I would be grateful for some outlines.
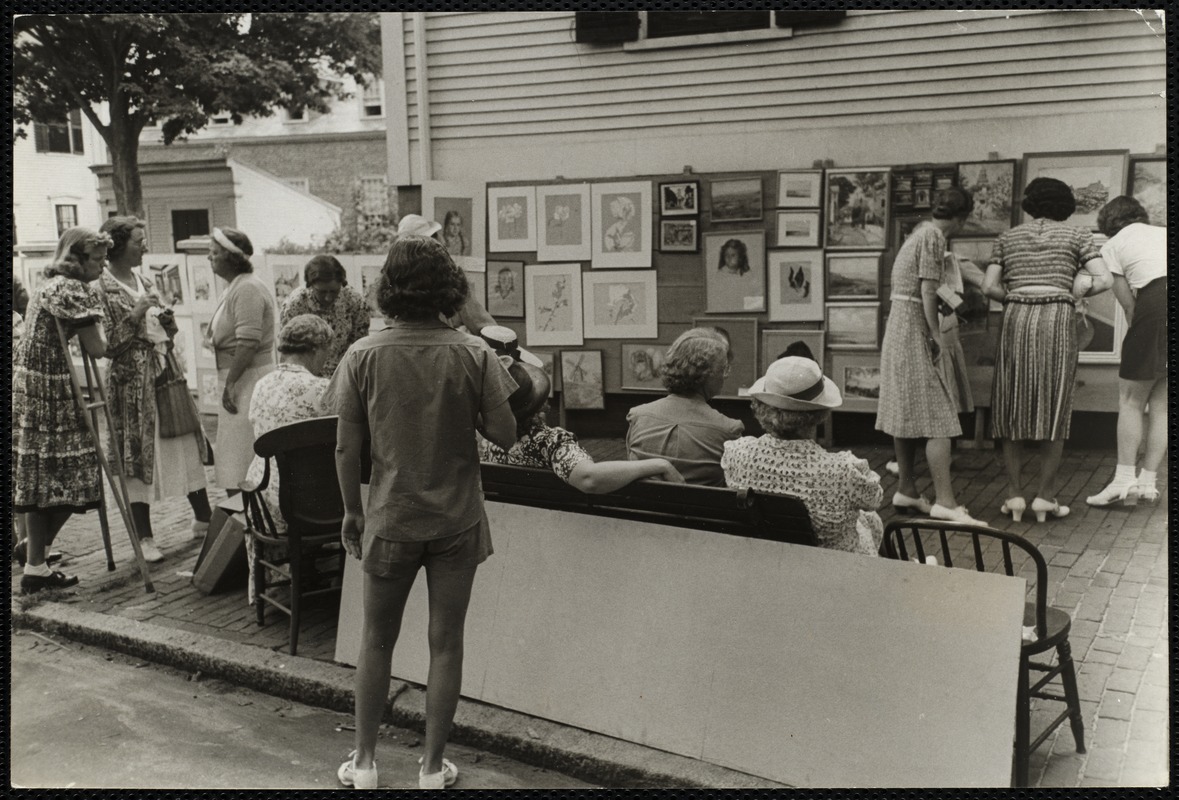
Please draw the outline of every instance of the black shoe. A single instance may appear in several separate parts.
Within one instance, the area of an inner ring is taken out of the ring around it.
[[[27,540],[22,540],[14,546],[14,553],[19,566],[24,567],[27,559]],[[47,553],[45,564],[50,566],[62,560],[63,554],[57,551]]]
[[[35,593],[45,589],[64,589],[78,584],[79,580],[76,575],[69,576],[55,570],[47,576],[31,575],[23,575],[21,581],[21,593],[26,595]]]

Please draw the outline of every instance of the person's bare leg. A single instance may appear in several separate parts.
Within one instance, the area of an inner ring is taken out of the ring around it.
[[[1061,440],[1048,440],[1042,444],[1041,460],[1037,492],[1037,497],[1049,501],[1056,501],[1056,481],[1065,442]]]
[[[915,482],[915,459],[918,441],[917,439],[894,438],[894,451],[896,456],[898,468],[898,479],[897,492],[916,499],[919,495]]]
[[[953,490],[951,469],[952,451],[950,438],[931,438],[927,440],[925,450],[936,495],[936,503],[950,509],[956,508],[957,504]]]
[[[1008,497],[1023,497],[1024,493],[1022,478],[1023,444],[1022,440],[1004,439],[1002,443],[1002,452],[1009,483],[1009,492]]]
[[[422,768],[424,774],[433,774],[442,770],[443,752],[452,726],[461,688],[464,647],[464,626],[476,569],[440,572],[427,568],[429,607],[429,635],[430,661],[426,703],[426,727]]]
[[[1168,396],[1168,379],[1164,378],[1154,384],[1149,396],[1149,405],[1148,420],[1145,437],[1146,447],[1143,462],[1143,469],[1153,473],[1157,471],[1167,451],[1168,442],[1167,437],[1168,412],[1167,408]]]

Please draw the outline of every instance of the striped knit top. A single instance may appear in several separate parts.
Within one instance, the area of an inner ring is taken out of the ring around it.
[[[1101,256],[1089,230],[1046,219],[1037,219],[1001,233],[993,245],[990,263],[1002,265],[1002,280],[1009,291],[1031,286],[1044,286],[1057,288],[1064,292],[1071,292],[1074,278],[1082,265]]]

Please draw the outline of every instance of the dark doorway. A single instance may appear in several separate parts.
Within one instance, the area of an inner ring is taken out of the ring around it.
[[[177,250],[176,244],[182,240],[198,236],[205,236],[210,233],[209,220],[209,213],[207,209],[186,209],[184,210],[172,210],[171,215],[173,251]]]

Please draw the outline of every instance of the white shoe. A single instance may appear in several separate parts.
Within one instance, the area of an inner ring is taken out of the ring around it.
[[[375,760],[370,768],[362,770],[356,768],[355,763],[356,750],[350,753],[348,761],[342,763],[338,769],[337,775],[340,782],[347,787],[361,789],[376,789],[378,785],[378,778]]]
[[[1118,501],[1124,506],[1135,506],[1139,498],[1139,485],[1133,482],[1118,484],[1115,480],[1098,493],[1086,498],[1086,503],[1091,506],[1102,507],[1111,505]]]
[[[932,508],[930,502],[923,496],[911,497],[896,491],[892,499],[892,505],[899,511],[913,510],[923,514],[929,514]]]
[[[157,563],[164,560],[164,555],[156,546],[152,537],[147,537],[140,540],[140,548],[145,561],[149,563]]]
[[[936,503],[931,508],[929,515],[932,519],[975,525],[985,525],[982,521],[972,518],[969,514],[965,506],[960,505],[952,509]]]
[[[449,759],[442,758],[443,767],[441,771],[429,774],[419,771],[419,789],[444,789],[454,784],[457,778],[458,771],[456,766]],[[422,763],[423,758],[418,761]]]
[[[894,460],[891,460],[886,463],[885,467],[886,471],[893,475],[899,475],[899,467],[898,462]]]
[[[1062,518],[1066,516],[1070,513],[1070,507],[1059,504],[1056,500],[1048,501],[1036,496],[1031,504],[1031,508],[1036,516],[1037,522],[1044,523],[1049,513],[1055,518]]]

